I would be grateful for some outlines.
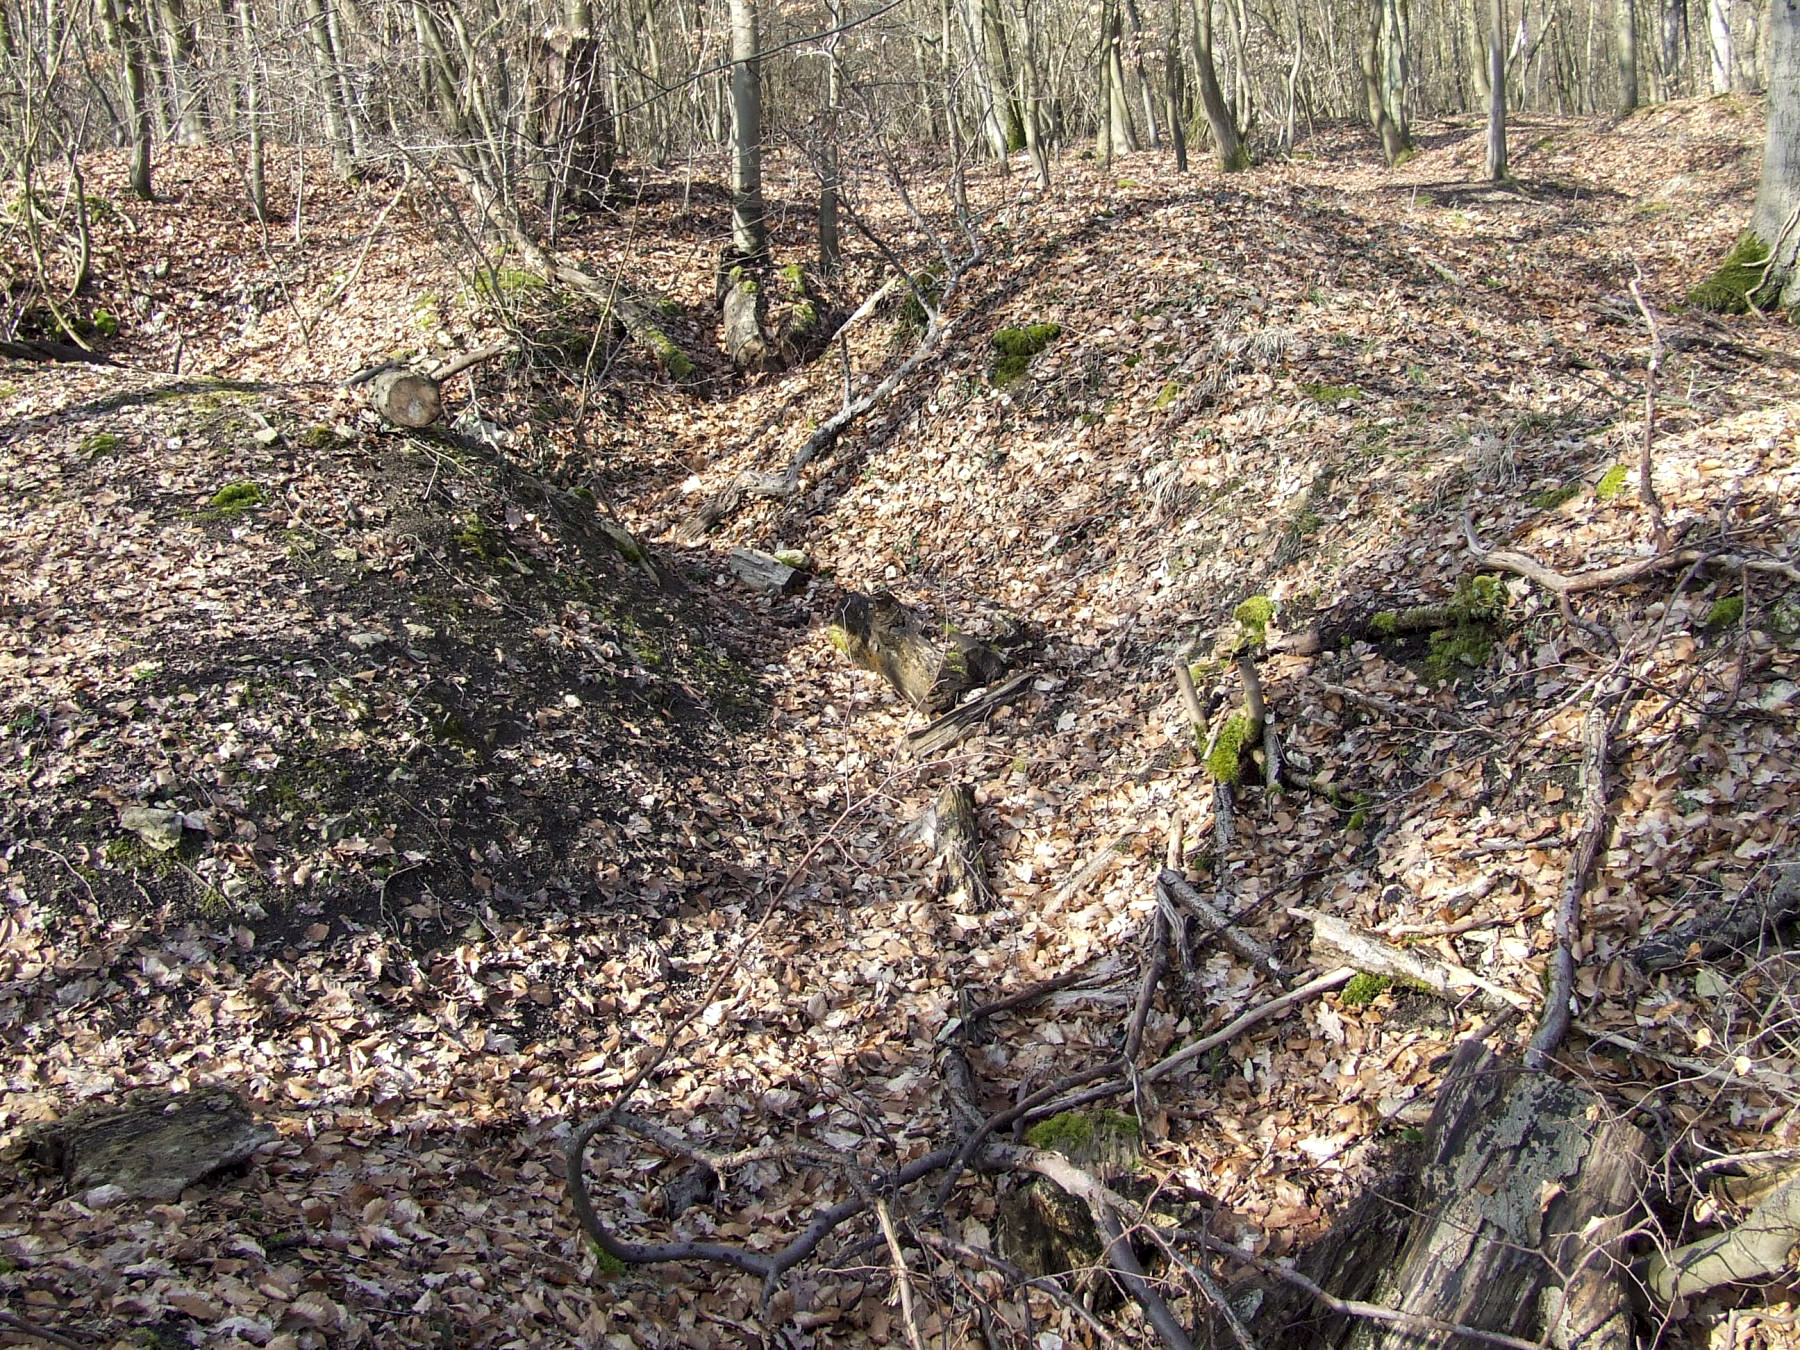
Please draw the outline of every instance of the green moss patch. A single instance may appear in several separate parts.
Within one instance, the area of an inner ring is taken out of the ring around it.
[[[990,381],[995,388],[1004,388],[1022,378],[1027,371],[1031,358],[1040,353],[1062,333],[1061,325],[1051,322],[1040,322],[1018,327],[1001,328],[992,335],[991,344],[997,354],[990,371]]]
[[[1207,771],[1215,781],[1229,785],[1237,783],[1241,775],[1243,754],[1249,737],[1250,725],[1248,717],[1242,713],[1233,713],[1225,721],[1206,760]]]
[[[1548,489],[1539,493],[1531,499],[1531,503],[1536,509],[1549,510],[1557,508],[1574,498],[1580,490],[1578,485],[1568,484]]]
[[[1436,630],[1430,635],[1425,667],[1427,673],[1439,682],[1451,680],[1467,669],[1479,669],[1487,665],[1492,657],[1494,642],[1491,632],[1480,624]]]
[[[1706,622],[1708,628],[1717,629],[1736,625],[1742,621],[1745,611],[1745,600],[1740,594],[1719,599],[1711,607]]]
[[[245,514],[265,504],[267,498],[261,486],[254,481],[244,480],[225,485],[211,497],[203,514],[210,519],[226,519]]]
[[[1344,403],[1362,399],[1365,395],[1359,387],[1350,384],[1310,383],[1303,382],[1299,386],[1301,392],[1310,399],[1324,406],[1337,407]]]
[[[1122,1112],[1101,1109],[1092,1111],[1071,1111],[1059,1113],[1029,1128],[1025,1135],[1026,1142],[1035,1148],[1058,1152],[1077,1162],[1090,1161],[1099,1155],[1118,1151],[1135,1152],[1140,1135],[1139,1122],[1132,1116]]]
[[[90,459],[117,452],[123,444],[122,439],[116,434],[108,432],[98,432],[83,438],[79,445],[79,449],[83,455]]]
[[[1266,640],[1268,626],[1275,614],[1275,604],[1268,596],[1259,594],[1247,598],[1234,609],[1234,617],[1246,642],[1253,646],[1262,646]]]
[[[1781,287],[1778,280],[1772,282],[1768,245],[1747,231],[1737,241],[1716,270],[1688,293],[1688,302],[1697,308],[1720,313],[1745,313],[1753,309],[1775,308],[1779,303]]]
[[[1595,486],[1595,495],[1601,501],[1610,501],[1621,495],[1627,484],[1627,471],[1624,466],[1616,464],[1607,469]]]
[[[1362,1007],[1371,1003],[1394,984],[1391,977],[1364,972],[1359,972],[1344,985],[1339,1000],[1344,1007]]]

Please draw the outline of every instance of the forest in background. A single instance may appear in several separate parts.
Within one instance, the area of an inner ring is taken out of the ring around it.
[[[1787,1345],[1800,1190],[1792,959],[1800,643],[1796,341],[1781,308],[1797,239],[1794,15],[1776,4],[1526,6],[901,3],[622,8],[43,2],[0,6],[6,188],[0,448],[0,1342],[100,1345],[1581,1345]]]

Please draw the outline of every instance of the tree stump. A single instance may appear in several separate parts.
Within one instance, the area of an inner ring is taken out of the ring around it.
[[[1478,1041],[1460,1045],[1427,1125],[1420,1177],[1403,1235],[1393,1231],[1394,1206],[1380,1225],[1354,1207],[1325,1241],[1330,1260],[1299,1263],[1324,1289],[1342,1298],[1361,1298],[1402,1312],[1584,1350],[1628,1350],[1636,1345],[1621,1248],[1645,1189],[1650,1144],[1637,1127],[1610,1117],[1598,1097],[1549,1077],[1501,1062]],[[1333,1318],[1299,1327],[1287,1323],[1295,1308],[1291,1295],[1273,1291],[1266,1310],[1256,1317],[1264,1346],[1349,1346],[1361,1350],[1407,1350],[1458,1343],[1447,1335]],[[1344,1233],[1353,1224],[1372,1240]]]
[[[915,615],[886,591],[866,597],[853,593],[845,596],[828,631],[829,640],[857,666],[878,673],[913,706],[934,715],[949,710],[970,690],[985,685],[1005,672],[1005,659],[993,648],[946,625],[942,633],[929,633]]]

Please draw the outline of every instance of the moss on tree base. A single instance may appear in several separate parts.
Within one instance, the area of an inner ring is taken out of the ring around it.
[[[1689,303],[1698,308],[1718,313],[1742,313],[1779,307],[1783,280],[1777,269],[1771,267],[1768,246],[1752,232],[1745,232],[1713,273],[1688,292]]]

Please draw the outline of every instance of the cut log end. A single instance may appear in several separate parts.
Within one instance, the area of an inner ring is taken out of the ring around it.
[[[438,420],[442,412],[441,392],[437,382],[415,371],[402,368],[381,372],[368,382],[365,398],[369,406],[383,418],[394,425],[416,429],[428,426]]]

